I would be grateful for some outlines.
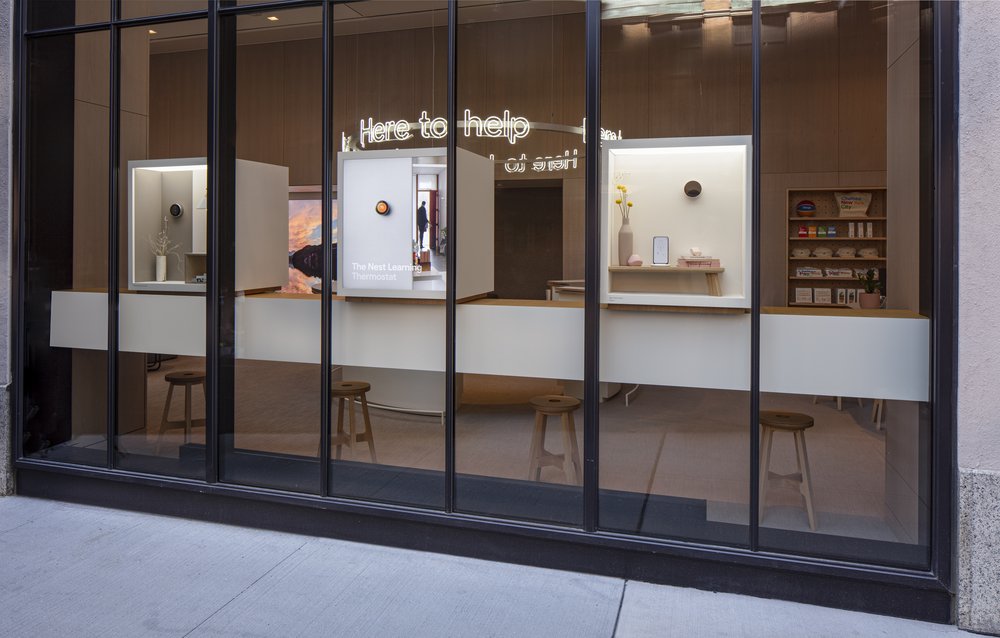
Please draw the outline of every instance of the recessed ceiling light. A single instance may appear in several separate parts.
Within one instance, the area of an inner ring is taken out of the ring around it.
[[[157,34],[157,31],[152,29],[149,29],[148,32],[150,34]]]
[[[268,16],[265,18],[269,21],[277,21],[280,19],[276,16]]]

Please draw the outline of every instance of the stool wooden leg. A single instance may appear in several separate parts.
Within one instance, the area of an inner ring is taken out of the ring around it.
[[[759,521],[762,521],[764,517],[765,505],[769,476],[769,466],[770,462],[773,438],[773,429],[764,426],[761,430],[761,452],[762,456],[761,461],[759,479]]]
[[[841,396],[837,396],[836,399],[837,405],[837,409],[838,411],[842,411],[843,407],[843,399]]]
[[[174,385],[170,383],[168,390],[162,415],[161,420],[157,443],[155,449],[154,454],[158,456],[160,452],[164,433],[167,429],[168,418]]]
[[[575,426],[572,413],[564,413],[561,418],[563,445],[563,469],[569,484],[580,484],[582,477],[578,449],[575,432]]]
[[[344,429],[344,398],[339,398],[338,401],[337,427],[336,450],[336,459],[341,460]]]
[[[348,398],[349,432],[348,447],[349,445],[352,460],[356,459],[355,444],[357,436],[355,414],[355,399],[353,395]]]
[[[363,417],[365,426],[365,432],[364,436],[368,443],[369,450],[372,463],[377,463],[376,455],[373,437],[373,433],[368,406],[366,398],[366,393],[361,393],[360,397],[361,401]]]
[[[809,464],[805,440],[805,435],[803,431],[797,431],[793,433],[796,447],[796,459],[801,477],[801,482],[800,489],[805,499],[806,507],[810,529],[815,531],[816,527],[815,515],[813,505],[813,497]]]
[[[532,436],[529,458],[529,463],[528,480],[532,480],[536,481],[540,480],[540,459],[544,445],[544,436],[546,424],[546,416],[540,412],[536,412],[535,425]]]
[[[192,408],[191,404],[192,398],[192,389],[191,384],[185,384],[185,435],[184,442],[185,444],[189,443],[192,424]]]
[[[708,291],[711,296],[722,296],[722,291],[718,273],[706,273],[706,278],[708,286]]]

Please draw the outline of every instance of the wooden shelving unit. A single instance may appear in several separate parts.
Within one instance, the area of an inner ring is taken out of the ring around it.
[[[799,188],[786,190],[786,301],[788,306],[807,307],[845,307],[837,302],[837,288],[863,290],[862,284],[855,278],[831,277],[803,277],[797,275],[796,268],[806,266],[818,268],[877,268],[881,277],[885,277],[887,240],[886,187],[835,187],[831,188]],[[835,192],[859,192],[871,192],[872,198],[866,217],[840,217],[835,198]],[[796,303],[796,288],[830,288],[832,303]],[[854,247],[859,251],[863,248],[878,248],[878,257],[835,257],[836,250],[844,247]],[[835,237],[799,237],[800,226],[815,226],[834,227]],[[835,254],[831,257],[792,257],[792,251],[796,248],[808,248],[811,252],[822,246],[829,247]],[[849,223],[872,223],[872,237],[849,237]],[[795,214],[797,204],[804,200],[811,200],[816,206],[816,216],[804,217]],[[823,282],[817,286],[810,285],[809,282]]]

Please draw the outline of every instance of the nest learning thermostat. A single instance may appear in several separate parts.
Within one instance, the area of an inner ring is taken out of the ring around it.
[[[653,253],[652,264],[657,265],[667,265],[669,262],[669,238],[666,236],[654,236],[653,241]]]

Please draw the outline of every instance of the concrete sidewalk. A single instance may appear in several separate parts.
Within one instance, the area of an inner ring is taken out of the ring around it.
[[[649,636],[887,636],[900,637],[972,635],[952,627],[756,598],[653,585],[616,579],[207,523],[19,497],[0,498],[0,637],[74,636],[350,636],[572,637]]]

